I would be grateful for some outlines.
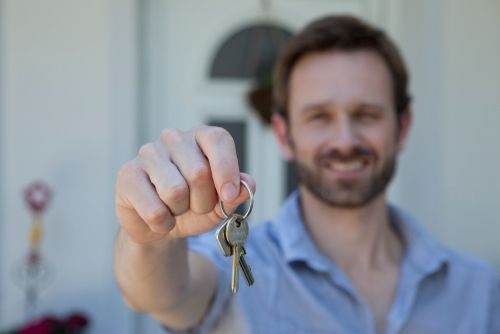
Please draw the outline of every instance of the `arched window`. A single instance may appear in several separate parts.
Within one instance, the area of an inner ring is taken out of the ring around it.
[[[210,78],[217,79],[258,79],[271,73],[272,69],[281,50],[292,34],[287,28],[268,23],[250,25],[240,29],[226,38],[215,53],[210,70]]]

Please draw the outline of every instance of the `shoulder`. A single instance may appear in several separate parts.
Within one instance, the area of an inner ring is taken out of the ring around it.
[[[486,261],[479,257],[470,253],[462,251],[446,245],[441,244],[442,250],[447,254],[449,259],[451,263],[464,270],[471,270],[478,271],[491,274],[494,274],[494,270]]]
[[[436,268],[446,268],[446,275],[448,283],[456,289],[478,290],[486,291],[497,285],[499,281],[496,271],[484,260],[467,252],[461,251],[449,246],[438,240],[425,229],[424,225],[403,209],[391,205],[390,209],[401,229],[406,240],[412,262],[416,265],[419,270],[432,272]],[[444,263],[445,267],[441,267]]]
[[[442,247],[449,256],[448,276],[450,284],[455,290],[460,291],[461,301],[472,300],[475,307],[470,313],[479,313],[485,319],[488,333],[500,333],[500,280],[497,272],[490,264],[476,256],[445,246]]]
[[[484,279],[495,280],[497,275],[492,266],[478,256],[459,250],[440,241],[425,229],[424,225],[410,214],[404,210],[394,205],[390,205],[391,212],[395,217],[403,233],[405,239],[414,256],[423,267],[433,261],[446,263],[452,274],[464,277],[483,277]]]
[[[497,273],[489,263],[475,255],[455,249],[451,247],[441,244],[441,249],[447,256],[450,274],[462,278],[467,281],[472,280],[476,283],[481,282],[491,287],[498,286],[500,282]]]

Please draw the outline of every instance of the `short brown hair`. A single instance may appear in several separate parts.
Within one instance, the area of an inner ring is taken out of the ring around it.
[[[394,103],[398,118],[408,106],[411,100],[408,90],[408,74],[403,59],[395,45],[384,32],[355,17],[347,15],[329,16],[317,20],[311,23],[291,39],[277,62],[274,75],[273,95],[274,103],[274,112],[277,112],[287,118],[289,95],[289,82],[292,71],[297,62],[306,55],[313,52],[332,51],[339,50],[343,51],[370,50],[380,55],[388,66],[393,83]]]

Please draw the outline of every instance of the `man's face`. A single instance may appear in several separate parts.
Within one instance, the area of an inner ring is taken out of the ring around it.
[[[384,191],[395,170],[396,158],[407,131],[399,132],[393,97],[392,80],[388,69],[382,58],[372,51],[364,51],[348,52],[324,52],[307,55],[296,64],[291,74],[290,83],[287,133],[289,156],[295,163],[300,183],[319,199],[333,207],[359,207],[368,203]]]

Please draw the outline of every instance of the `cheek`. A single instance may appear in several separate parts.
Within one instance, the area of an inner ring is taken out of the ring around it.
[[[297,124],[298,122],[293,126],[291,128],[291,134],[295,140],[299,140],[310,145],[316,146],[322,144],[320,143],[331,141],[333,136],[335,129],[333,122],[325,123],[324,124],[311,122],[307,123],[308,122]]]
[[[310,159],[309,157],[311,149],[310,145],[304,137],[298,136],[292,133],[289,137],[289,144],[292,154],[291,161],[297,161],[303,163],[307,163]]]
[[[302,128],[296,128],[291,130],[290,136],[290,140],[296,155],[303,155],[307,156],[312,155],[317,148],[320,147],[323,142],[327,142],[327,137],[319,131],[312,131]]]
[[[394,128],[388,127],[380,128],[374,128],[367,131],[365,139],[366,141],[381,159],[383,159],[388,156],[396,154],[398,144],[397,139],[397,134]]]
[[[385,160],[386,158],[391,157],[397,156],[398,152],[398,144],[396,136],[393,132],[393,136],[389,136],[387,137],[383,147],[383,152],[382,154]]]

